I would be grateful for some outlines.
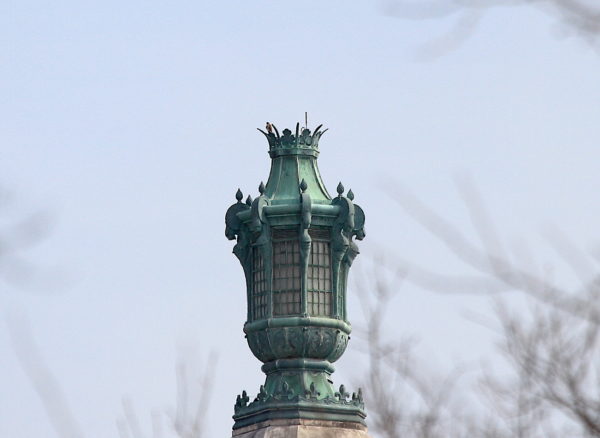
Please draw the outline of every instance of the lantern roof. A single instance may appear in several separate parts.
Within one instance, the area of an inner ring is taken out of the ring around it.
[[[267,132],[259,129],[267,138],[269,146],[269,154],[272,160],[271,169],[266,186],[262,185],[258,190],[269,200],[271,205],[296,203],[300,202],[299,193],[308,193],[314,203],[330,203],[332,199],[324,185],[317,164],[317,158],[319,154],[318,144],[321,137],[328,129],[321,130],[323,125],[319,125],[313,132],[307,128],[300,129],[299,123],[296,124],[295,133],[286,128],[280,134],[277,128],[271,123],[267,123]]]

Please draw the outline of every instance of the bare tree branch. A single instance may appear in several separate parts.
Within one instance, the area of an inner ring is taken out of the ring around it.
[[[6,321],[13,348],[21,366],[38,395],[49,419],[57,435],[62,438],[80,438],[84,435],[70,409],[58,382],[47,365],[39,349],[36,345],[29,325],[24,318],[18,318],[15,314],[7,316]]]
[[[557,19],[561,28],[570,32],[596,49],[600,49],[600,5],[595,0],[423,0],[385,0],[382,11],[387,15],[404,19],[428,20],[445,18],[455,16],[456,22],[453,28],[445,35],[428,43],[423,47],[422,54],[427,57],[437,57],[460,46],[465,40],[473,35],[482,18],[493,9],[503,7],[534,7]]]
[[[449,250],[451,254],[478,273],[471,285],[481,289],[469,290],[469,283],[464,281],[460,284],[464,286],[463,293],[497,292],[510,290],[523,292],[541,302],[552,305],[557,309],[571,313],[580,317],[591,318],[596,324],[600,324],[600,302],[589,299],[600,295],[600,274],[586,283],[585,292],[580,294],[580,287],[568,291],[551,282],[547,276],[539,276],[513,261],[499,243],[498,233],[491,221],[484,205],[474,188],[468,188],[468,184],[464,183],[459,187],[465,199],[470,217],[479,238],[479,242],[472,242],[459,228],[440,216],[400,186],[396,185],[391,193],[392,198],[400,205],[407,214],[434,236]],[[406,279],[427,287],[435,291],[447,291],[447,285],[457,284],[457,277],[438,273],[406,262],[400,258],[396,258],[396,269],[400,269],[407,273]]]
[[[384,324],[386,312],[390,307],[390,303],[400,286],[404,277],[402,270],[397,271],[390,279],[386,279],[386,273],[379,267],[381,263],[375,262],[374,267],[375,273],[368,278],[375,280],[368,288],[363,279],[359,279],[359,296],[367,325],[359,331],[359,339],[367,355],[369,363],[366,380],[362,383],[365,388],[365,396],[369,405],[375,407],[370,410],[370,427],[377,436],[388,438],[440,438],[469,436],[467,432],[475,422],[472,418],[463,418],[453,409],[452,401],[457,383],[463,372],[459,369],[442,379],[434,377],[412,354],[412,342],[409,338],[388,340],[384,339]]]

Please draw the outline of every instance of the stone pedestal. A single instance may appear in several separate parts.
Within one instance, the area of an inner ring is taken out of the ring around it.
[[[350,422],[341,422],[321,420],[293,419],[280,419],[267,421],[233,430],[232,438],[372,438],[368,434],[366,426],[358,423]]]

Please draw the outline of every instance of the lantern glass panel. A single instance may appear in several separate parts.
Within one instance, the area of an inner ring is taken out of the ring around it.
[[[292,232],[285,230],[273,234],[273,281],[272,285],[273,299],[273,316],[294,315],[298,315],[301,311],[301,284],[300,261],[300,252],[297,232]]]
[[[253,277],[252,298],[252,316],[254,320],[266,318],[267,312],[267,291],[264,261],[260,247],[253,247],[253,268],[252,273]]]
[[[332,316],[332,298],[330,248],[329,235],[326,231],[316,230],[311,230],[312,241],[307,274],[307,310],[310,315],[317,316]]]

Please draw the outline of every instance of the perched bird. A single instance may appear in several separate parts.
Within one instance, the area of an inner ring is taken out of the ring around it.
[[[266,122],[266,129],[269,134],[273,133],[273,126],[270,122]]]

